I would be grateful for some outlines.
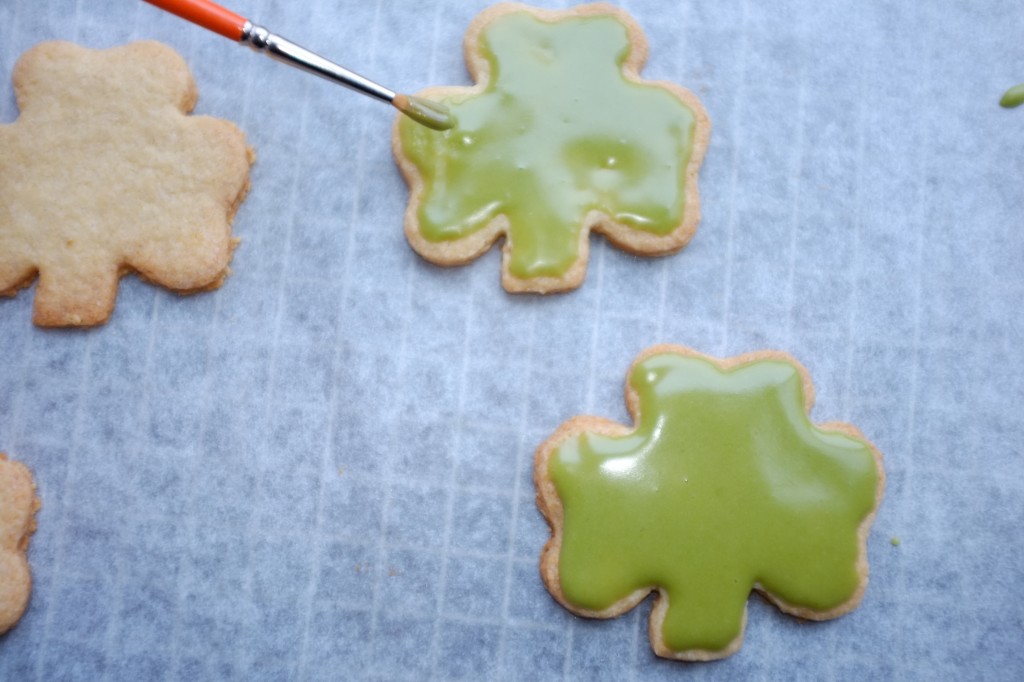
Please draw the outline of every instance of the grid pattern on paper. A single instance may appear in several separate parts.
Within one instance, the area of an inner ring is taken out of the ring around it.
[[[112,322],[90,333],[42,331],[30,327],[31,290],[0,303],[0,448],[33,467],[44,505],[31,549],[34,589],[29,612],[14,631],[0,639],[0,680],[139,679],[593,680],[847,678],[1015,679],[1024,674],[1024,607],[1014,591],[1024,578],[1024,418],[1024,365],[1015,357],[1023,332],[1024,117],[993,106],[1004,88],[1024,79],[1023,14],[1014,3],[623,2],[651,39],[649,77],[682,83],[702,97],[716,127],[701,177],[703,221],[691,246],[672,258],[638,260],[594,238],[586,283],[572,295],[512,297],[499,290],[497,251],[464,268],[436,269],[411,253],[399,229],[407,193],[389,155],[390,118],[376,105],[239,49],[146,5],[51,0],[0,4],[0,72],[6,80],[18,55],[39,40],[62,37],[100,48],[136,38],[160,38],[184,54],[200,83],[199,112],[238,121],[259,153],[251,193],[235,220],[242,240],[227,284],[215,293],[183,298],[125,278]],[[532,450],[565,419],[581,412],[625,420],[621,395],[625,369],[642,348],[660,342],[680,343],[720,356],[766,348],[786,349],[808,366],[817,387],[816,420],[851,420],[873,439],[886,456],[888,491],[868,547],[873,579],[861,609],[832,623],[800,624],[752,598],[744,649],[722,664],[684,669],[650,654],[646,629],[650,602],[610,622],[577,619],[550,600],[537,575],[538,551],[549,534],[533,503]],[[461,33],[483,2],[312,2],[302,11],[285,3],[255,0],[239,11],[398,90],[465,81]],[[17,117],[12,93],[3,86],[0,122]]]

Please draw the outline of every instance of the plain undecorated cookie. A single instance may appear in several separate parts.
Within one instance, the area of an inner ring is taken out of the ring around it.
[[[31,589],[31,577],[26,554],[31,534],[35,531],[35,513],[40,507],[31,474],[23,464],[9,460],[4,453],[0,453],[0,633],[6,632],[16,624],[26,609]]]
[[[89,326],[106,322],[114,307],[119,277],[132,271],[146,280],[183,293],[219,287],[226,275],[235,243],[231,235],[231,221],[249,186],[249,170],[253,157],[240,130],[230,122],[206,116],[188,116],[198,98],[195,83],[183,59],[169,47],[149,40],[98,51],[56,41],[40,43],[23,54],[14,67],[13,83],[20,116],[14,123],[0,126],[0,294],[11,296],[37,278],[33,320],[39,326]]]

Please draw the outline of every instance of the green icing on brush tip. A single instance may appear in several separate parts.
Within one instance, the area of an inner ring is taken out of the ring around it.
[[[433,130],[438,131],[449,129],[453,127],[455,122],[447,108],[443,105],[424,98],[399,94],[393,100],[394,105],[413,120]]]

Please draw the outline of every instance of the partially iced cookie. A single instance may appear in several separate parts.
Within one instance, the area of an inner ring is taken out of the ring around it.
[[[41,326],[89,326],[105,322],[113,310],[120,276],[133,271],[146,280],[182,293],[218,287],[226,276],[235,242],[231,235],[231,221],[248,188],[252,156],[239,129],[230,122],[206,116],[188,116],[198,98],[195,83],[183,59],[170,48],[155,42],[139,42],[104,50],[94,50],[63,42],[44,42],[27,51],[15,65],[13,80],[20,116],[13,124],[0,125],[0,294],[11,296],[38,276],[32,321]]]
[[[676,84],[643,80],[638,74],[647,57],[647,42],[640,28],[626,12],[609,4],[584,5],[565,11],[548,11],[517,4],[498,4],[475,17],[467,32],[463,50],[475,87],[439,87],[419,94],[447,105],[457,123],[452,129],[435,132],[399,116],[394,127],[392,150],[411,191],[405,218],[405,233],[412,247],[427,260],[442,265],[462,265],[483,253],[503,235],[502,284],[508,291],[545,293],[577,288],[585,278],[591,230],[603,233],[613,244],[634,254],[657,255],[675,252],[687,244],[696,230],[700,214],[697,176],[710,136],[710,120],[695,95]]]

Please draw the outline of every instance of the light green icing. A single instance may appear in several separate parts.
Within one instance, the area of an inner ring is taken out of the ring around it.
[[[400,121],[400,147],[424,177],[425,191],[418,215],[421,234],[427,241],[440,242],[463,239],[502,214],[508,217],[512,274],[520,279],[563,275],[578,258],[579,234],[587,212],[595,209],[632,228],[662,236],[681,224],[685,201],[684,182],[694,134],[695,114],[666,88],[627,82],[620,69],[631,48],[624,25],[611,16],[597,16],[545,23],[523,12],[503,16],[483,30],[480,49],[490,66],[490,80],[483,94],[443,98],[455,117],[457,126],[443,133],[430,132],[406,121]]]
[[[741,634],[745,603],[755,582],[788,604],[823,612],[847,602],[858,588],[859,525],[874,508],[878,473],[870,445],[855,437],[814,427],[805,413],[801,375],[793,365],[781,360],[762,360],[726,371],[703,359],[666,352],[639,363],[630,380],[640,399],[640,420],[635,433],[617,438],[588,433],[566,440],[551,455],[548,471],[564,507],[564,531],[559,562],[561,588],[567,601],[583,610],[602,611],[639,589],[661,587],[669,601],[662,634],[666,645],[674,651],[721,650]]]
[[[1000,105],[1006,108],[1013,108],[1024,104],[1024,84],[1020,84],[1009,89],[1003,96],[1000,101]]]

